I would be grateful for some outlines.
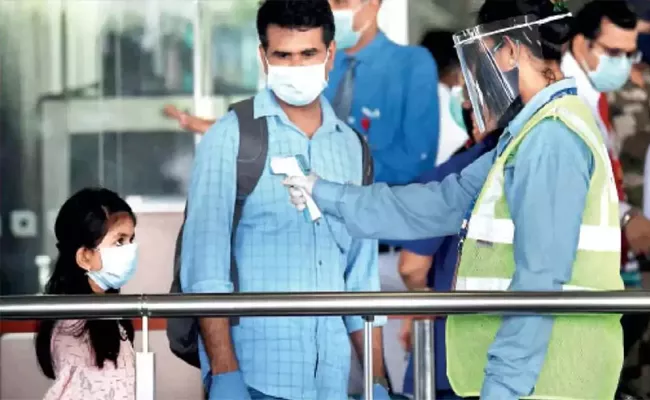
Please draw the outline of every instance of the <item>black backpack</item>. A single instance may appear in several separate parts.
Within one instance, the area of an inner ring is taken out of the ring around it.
[[[231,249],[234,249],[237,228],[246,199],[254,190],[263,172],[267,158],[268,148],[268,129],[265,117],[254,119],[254,99],[250,98],[231,105],[229,109],[235,112],[238,120],[240,135],[239,147],[237,161],[237,187],[231,235]],[[170,318],[167,322],[167,336],[169,340],[171,351],[178,357],[187,363],[200,369],[200,363],[198,353],[198,340],[199,328],[197,318],[188,318]],[[170,293],[181,293],[180,271],[181,265],[181,253],[184,222],[177,237],[174,260],[174,270]],[[363,153],[363,185],[373,184],[373,163],[369,147],[364,136],[355,131],[362,145]],[[231,252],[230,277],[235,292],[239,291],[238,272],[234,252]],[[230,319],[233,326],[238,324],[238,318],[234,317]],[[184,217],[187,218],[187,204]]]

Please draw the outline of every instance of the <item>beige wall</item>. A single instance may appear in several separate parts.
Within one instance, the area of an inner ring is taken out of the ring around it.
[[[182,222],[183,213],[137,213],[136,240],[140,246],[138,268],[133,279],[123,287],[122,292],[126,294],[141,294],[168,293],[172,277],[173,261],[175,241]]]

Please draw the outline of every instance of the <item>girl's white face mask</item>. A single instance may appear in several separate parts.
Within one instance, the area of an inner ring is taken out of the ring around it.
[[[117,247],[101,248],[99,250],[102,266],[101,270],[95,271],[90,271],[86,274],[103,290],[114,289],[118,289],[125,285],[133,276],[136,269],[138,254],[138,245],[134,243]]]
[[[308,105],[318,98],[327,85],[326,72],[326,65],[329,59],[329,53],[328,51],[325,61],[319,64],[303,66],[277,66],[271,65],[266,58],[268,68],[267,79],[267,86],[283,101],[290,105],[298,107]]]

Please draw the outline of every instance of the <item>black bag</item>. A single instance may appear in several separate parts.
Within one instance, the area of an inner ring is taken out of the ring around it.
[[[254,98],[250,98],[230,106],[230,110],[235,112],[238,120],[240,134],[240,138],[237,162],[237,193],[235,202],[231,235],[231,249],[234,248],[237,228],[246,199],[254,190],[263,172],[266,163],[268,151],[268,129],[265,117],[254,119]],[[200,363],[198,353],[198,341],[199,327],[197,318],[170,318],[167,322],[167,336],[169,340],[171,351],[178,357],[187,363],[200,369]],[[181,293],[180,270],[183,230],[184,222],[176,241],[173,277],[170,293]],[[365,138],[357,132],[363,148],[363,185],[370,185],[373,181],[373,163],[369,148]],[[230,277],[235,292],[239,291],[238,272],[234,252],[231,252]],[[232,317],[231,325],[238,325],[238,317]],[[187,218],[187,205],[184,212]]]

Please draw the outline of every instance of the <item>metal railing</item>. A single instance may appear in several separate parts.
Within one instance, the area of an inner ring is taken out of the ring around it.
[[[429,292],[369,293],[293,293],[289,294],[249,293],[202,295],[136,295],[100,296],[0,296],[0,319],[41,319],[143,317],[143,352],[136,357],[137,389],[137,400],[154,400],[153,366],[153,355],[148,348],[148,319],[191,316],[201,317],[256,316],[327,316],[358,315],[365,316],[364,333],[364,399],[372,400],[372,320],[374,315],[437,315],[460,314],[521,314],[650,313],[650,291],[629,291],[625,292],[556,292],[552,293],[476,292],[433,293]],[[433,370],[433,334],[430,320],[417,323],[414,336],[416,361],[415,392],[418,399],[435,400],[435,382]]]

